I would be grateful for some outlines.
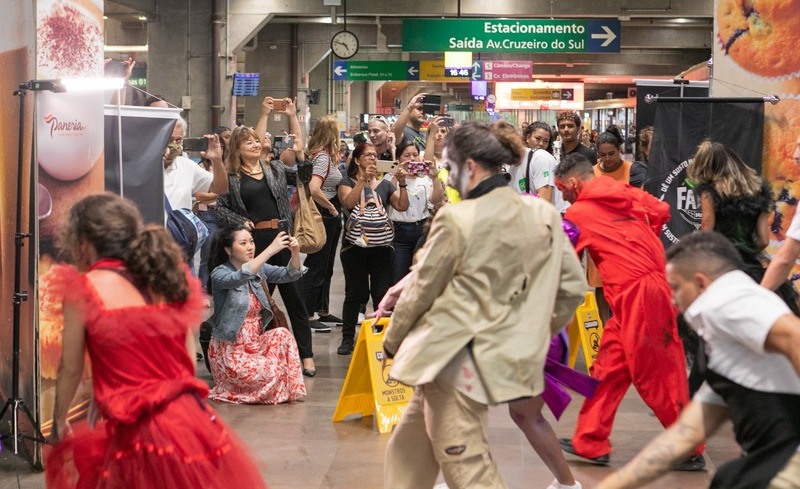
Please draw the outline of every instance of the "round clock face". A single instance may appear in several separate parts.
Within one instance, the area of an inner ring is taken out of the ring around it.
[[[357,53],[359,45],[358,39],[355,34],[349,31],[345,30],[338,32],[332,37],[331,44],[331,48],[333,52],[337,57],[345,59],[351,58]]]

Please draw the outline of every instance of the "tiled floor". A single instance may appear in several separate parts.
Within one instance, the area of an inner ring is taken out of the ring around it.
[[[216,404],[216,408],[250,448],[261,467],[266,481],[272,489],[372,489],[381,487],[384,449],[389,436],[378,434],[371,417],[334,423],[331,419],[350,359],[335,353],[341,333],[336,327],[332,333],[314,333],[314,345],[317,367],[317,377],[307,380],[308,396],[305,401],[289,405],[263,406]],[[512,489],[545,488],[553,478],[509,417],[505,405],[490,409],[490,438],[493,454],[508,485]],[[619,409],[612,438],[614,445],[611,468],[591,466],[567,456],[576,479],[582,482],[585,488],[590,488],[628,460],[662,428],[634,391],[630,390]],[[672,473],[648,487],[689,489],[707,487],[710,475],[716,465],[737,456],[738,450],[730,428],[726,426],[707,446],[708,473]],[[15,457],[7,447],[0,453],[0,489],[18,488],[35,489],[44,487],[44,475],[30,472],[26,464]],[[571,404],[559,423],[552,422],[558,435],[563,437],[571,436],[581,401],[578,397]],[[334,281],[332,302],[334,313],[339,314],[344,286],[340,277]],[[198,363],[198,375],[210,382],[210,376],[202,364]]]

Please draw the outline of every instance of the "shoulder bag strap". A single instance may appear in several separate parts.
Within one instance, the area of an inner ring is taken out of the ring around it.
[[[530,167],[533,155],[536,149],[531,149],[529,152],[526,167],[525,179],[526,191],[527,193],[532,194],[534,193],[530,186]]]
[[[270,293],[268,285],[263,276],[258,272],[258,276],[260,280],[260,283],[265,294],[269,305],[274,312],[277,306],[275,302]]]

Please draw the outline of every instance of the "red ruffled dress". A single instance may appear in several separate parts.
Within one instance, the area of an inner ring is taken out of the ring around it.
[[[91,430],[85,423],[74,427],[74,435],[61,440],[46,459],[47,488],[230,488],[234,487],[259,488],[266,487],[257,468],[239,440],[206,403],[207,385],[194,376],[194,365],[186,351],[186,336],[201,320],[206,305],[198,280],[189,276],[190,298],[183,304],[158,304],[108,309],[84,275],[69,267],[61,267],[59,273],[63,283],[65,300],[81,307],[86,319],[86,345],[91,362],[95,403],[105,421]],[[104,259],[104,268],[122,268],[122,262]]]
[[[275,404],[299,400],[305,397],[306,389],[302,376],[302,368],[296,343],[292,334],[288,329],[280,327],[262,332],[261,304],[255,294],[251,292],[249,307],[242,327],[238,330],[236,342],[228,342],[215,338],[211,339],[208,351],[210,368],[215,384],[209,395],[212,400],[235,403],[254,404]]]

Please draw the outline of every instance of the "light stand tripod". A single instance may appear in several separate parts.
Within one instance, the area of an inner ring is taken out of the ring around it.
[[[31,234],[23,232],[22,213],[22,199],[24,160],[23,156],[24,148],[25,118],[25,97],[29,91],[49,90],[55,92],[64,92],[64,88],[57,81],[51,80],[31,81],[21,84],[18,89],[12,94],[19,97],[19,125],[17,191],[16,226],[15,241],[15,277],[13,301],[13,333],[12,346],[13,350],[12,369],[12,386],[11,397],[7,399],[0,413],[0,421],[10,410],[12,417],[11,433],[0,437],[0,441],[13,439],[13,450],[15,455],[22,455],[34,469],[41,470],[41,464],[34,461],[33,454],[28,453],[26,446],[21,441],[28,440],[38,443],[47,443],[39,428],[39,424],[21,397],[19,384],[20,368],[21,302],[28,300],[28,292],[20,290],[21,284],[21,274],[22,250],[25,239],[30,238]],[[34,432],[32,436],[22,433],[20,429],[20,412],[29,420]],[[30,179],[34,179],[31,171]]]

